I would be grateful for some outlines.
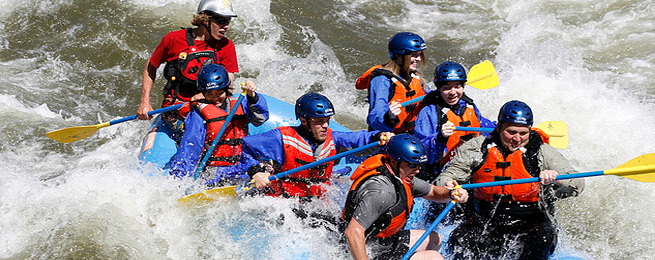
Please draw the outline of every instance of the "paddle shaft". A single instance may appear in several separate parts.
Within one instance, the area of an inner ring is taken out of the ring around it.
[[[269,181],[272,181],[280,179],[292,174],[308,169],[318,166],[322,164],[330,162],[352,154],[368,149],[378,146],[379,144],[378,142],[374,142],[361,147],[360,147],[323,159],[301,166],[294,169],[283,172],[269,177]]]
[[[410,249],[404,256],[401,260],[408,260],[417,249],[422,243],[432,232],[445,217],[454,206],[455,206],[456,202],[455,200],[454,200],[447,204],[447,205],[442,211],[440,214],[418,240]]]
[[[196,169],[193,176],[195,181],[199,175],[199,174],[204,168],[206,163],[210,157],[221,138],[235,114],[244,97],[246,96],[247,91],[244,90],[239,96],[237,100],[236,105],[232,107],[229,114],[215,138],[210,147],[206,152],[201,162]],[[225,100],[228,102],[228,108],[229,106],[229,100]]]
[[[491,132],[495,129],[494,128],[482,127],[464,127],[458,126],[454,128],[457,131],[465,131],[482,132]]]
[[[185,103],[180,103],[182,104],[179,104],[162,108],[150,111],[148,114],[150,116],[174,110],[176,110],[182,107]],[[137,119],[137,115],[134,115],[126,117],[110,121],[108,125],[112,125],[120,123]]]
[[[591,177],[605,175],[620,175],[624,174],[628,175],[637,174],[650,173],[655,171],[655,165],[647,165],[645,166],[629,167],[598,171],[583,172],[579,173],[559,175],[556,178],[556,180],[561,180],[578,178]],[[462,188],[467,189],[471,189],[487,187],[501,186],[506,185],[521,184],[535,182],[539,181],[539,177],[534,177],[530,178],[518,179],[491,182],[479,183],[465,184],[461,185]]]

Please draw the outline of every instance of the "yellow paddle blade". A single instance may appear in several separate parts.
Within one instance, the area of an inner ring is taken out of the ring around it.
[[[499,79],[496,71],[491,61],[487,60],[483,62],[476,65],[471,68],[468,75],[466,84],[475,88],[483,90],[493,88],[499,85]]]
[[[613,169],[603,171],[605,175],[616,175],[638,181],[643,182],[655,182],[655,153],[648,154],[642,155],[631,160]]]
[[[236,197],[236,186],[227,186],[215,188],[198,193],[186,196],[178,199],[178,203],[187,205],[200,204],[226,197]]]
[[[46,136],[56,141],[64,143],[70,143],[82,139],[86,138],[94,134],[99,129],[110,125],[108,121],[104,123],[95,125],[88,126],[72,127],[53,131],[46,133]]]
[[[550,145],[556,148],[561,149],[566,149],[568,145],[568,129],[566,123],[563,121],[544,121],[535,127],[542,130],[549,135],[550,139]]]

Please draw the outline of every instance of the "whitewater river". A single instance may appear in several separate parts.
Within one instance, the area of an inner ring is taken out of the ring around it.
[[[71,144],[58,143],[44,136],[49,131],[75,126],[91,125],[135,114],[141,94],[140,75],[152,51],[167,32],[187,26],[198,2],[194,0],[1,0],[0,9],[0,259],[286,259],[299,254],[311,259],[348,259],[324,230],[302,228],[286,202],[268,198],[250,198],[239,202],[223,201],[203,210],[180,207],[176,201],[192,183],[160,176],[155,168],[139,167],[136,156],[149,122],[130,122],[104,128],[93,136]],[[566,1],[546,0],[448,1],[420,0],[338,0],[306,1],[234,0],[234,11],[240,16],[233,20],[228,36],[236,45],[240,69],[236,83],[252,79],[263,93],[291,102],[308,90],[326,94],[336,105],[337,121],[355,130],[365,129],[365,91],[355,91],[354,80],[370,66],[387,61],[387,39],[398,31],[415,31],[426,40],[429,64],[424,73],[430,79],[435,66],[444,60],[455,60],[469,67],[488,59],[494,63],[501,79],[500,87],[483,91],[466,88],[485,116],[494,119],[500,106],[507,100],[520,99],[531,105],[536,115],[535,121],[562,120],[569,126],[570,146],[562,152],[579,171],[612,169],[635,157],[655,151],[655,2],[651,0]],[[614,176],[588,178],[586,190],[578,197],[559,202],[560,244],[590,259],[651,259],[655,254],[655,184],[642,183]],[[163,80],[159,77],[153,93],[153,106],[158,107]]]

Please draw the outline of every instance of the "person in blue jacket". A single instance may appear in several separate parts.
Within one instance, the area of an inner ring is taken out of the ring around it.
[[[185,130],[180,142],[178,150],[171,160],[169,175],[180,177],[193,174],[196,167],[207,152],[211,152],[211,156],[206,163],[207,169],[218,167],[223,168],[237,164],[241,158],[241,144],[248,133],[248,123],[258,126],[264,123],[269,117],[268,107],[265,98],[256,93],[256,85],[250,81],[242,84],[242,89],[246,91],[246,97],[241,103],[237,104],[237,99],[231,96],[228,88],[231,84],[228,72],[223,66],[216,64],[210,64],[202,67],[198,74],[197,87],[206,99],[192,101],[181,109],[181,113],[187,113],[185,121]],[[227,126],[222,136],[218,137],[217,135],[223,127],[230,112],[236,109],[232,119]],[[220,139],[213,151],[208,151],[216,137]]]
[[[428,161],[419,178],[429,181],[433,181],[441,171],[443,167],[455,154],[455,150],[464,142],[480,134],[479,132],[455,131],[455,127],[459,126],[472,127],[486,127],[493,128],[497,125],[490,120],[483,117],[471,98],[464,93],[464,87],[467,80],[467,76],[465,68],[457,62],[448,61],[440,64],[435,68],[434,83],[437,89],[426,96],[419,105],[420,111],[417,116],[415,128],[415,136],[421,140],[428,150]]]
[[[329,120],[335,113],[333,106],[328,98],[318,93],[307,93],[298,98],[295,105],[295,113],[301,124],[297,126],[291,126],[279,127],[265,133],[244,137],[243,148],[242,166],[253,180],[256,188],[261,189],[266,188],[264,192],[268,195],[289,198],[299,198],[304,201],[323,196],[326,188],[330,183],[334,161],[309,169],[292,174],[284,178],[272,182],[267,179],[271,175],[293,169],[334,155],[340,150],[360,147],[372,142],[380,142],[383,146],[393,133],[374,131],[343,132],[333,131],[329,128]]]
[[[467,76],[465,68],[460,63],[448,61],[442,63],[436,67],[434,75],[434,83],[437,89],[431,92],[421,101],[415,127],[415,136],[420,139],[427,149],[428,161],[417,177],[432,183],[439,175],[444,167],[455,154],[456,149],[465,142],[479,135],[479,132],[455,131],[455,127],[459,126],[474,127],[495,127],[496,123],[484,118],[471,98],[464,93],[464,87],[467,80]],[[419,201],[429,204],[422,208],[428,208],[420,214],[416,211],[413,215],[417,223],[429,225],[436,218],[443,208],[443,204],[434,203],[429,201]],[[468,205],[465,204],[455,210],[459,213],[466,214],[470,213]],[[422,207],[416,207],[418,211]]]
[[[399,32],[390,39],[388,45],[390,60],[385,64],[373,66],[357,79],[356,89],[368,89],[369,113],[367,117],[367,123],[372,130],[400,132],[412,132],[415,117],[407,117],[417,104],[401,107],[401,103],[424,95],[430,91],[421,74],[421,68],[426,66],[427,60],[423,51],[428,47],[419,35],[409,32]]]

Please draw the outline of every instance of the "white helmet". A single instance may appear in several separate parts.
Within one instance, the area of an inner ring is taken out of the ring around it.
[[[205,11],[212,15],[227,17],[236,17],[237,15],[233,12],[232,3],[228,0],[202,0],[198,6],[197,13],[199,14]]]

